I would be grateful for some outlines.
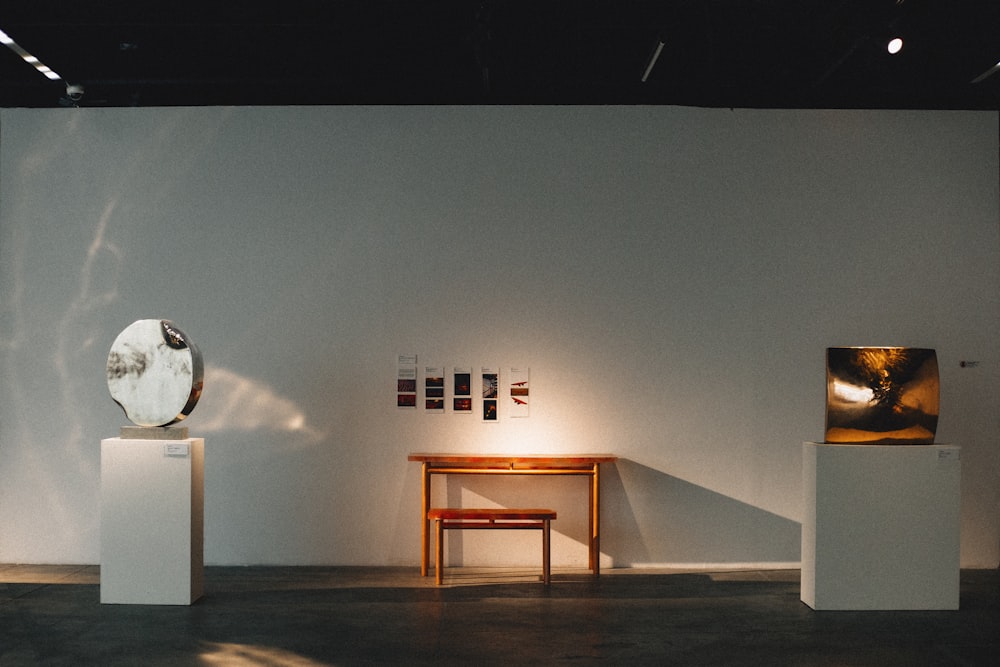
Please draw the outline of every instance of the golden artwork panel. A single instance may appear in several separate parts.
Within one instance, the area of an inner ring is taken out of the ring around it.
[[[825,442],[837,444],[933,444],[935,436],[939,412],[939,375],[935,349],[896,347],[838,347],[827,349],[827,396]]]

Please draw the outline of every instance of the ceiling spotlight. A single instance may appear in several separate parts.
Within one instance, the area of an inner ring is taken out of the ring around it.
[[[903,42],[902,38],[896,37],[888,42],[887,46],[887,50],[889,54],[896,54],[900,52],[903,46]]]

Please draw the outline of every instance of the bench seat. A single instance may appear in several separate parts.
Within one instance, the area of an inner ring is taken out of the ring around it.
[[[428,511],[427,519],[436,522],[436,548],[435,581],[438,586],[442,583],[443,557],[443,531],[450,529],[540,529],[543,534],[543,581],[545,585],[550,584],[550,522],[557,517],[555,510],[544,509],[467,508],[433,508]]]

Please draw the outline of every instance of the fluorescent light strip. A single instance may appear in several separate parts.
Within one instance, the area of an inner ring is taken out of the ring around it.
[[[47,78],[54,81],[61,80],[62,77],[41,62],[34,56],[26,51],[18,44],[5,32],[0,29],[0,43],[6,46]]]
[[[982,81],[997,72],[1000,68],[1000,62],[997,63],[980,75],[972,80],[971,83],[978,83]]]
[[[641,78],[641,82],[645,83],[654,67],[665,45],[665,41],[659,40],[650,58]]]

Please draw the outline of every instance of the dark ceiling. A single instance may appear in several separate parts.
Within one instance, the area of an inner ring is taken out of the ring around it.
[[[0,29],[63,78],[50,82],[9,48],[0,47],[0,105],[4,107],[359,104],[635,104],[770,108],[1000,109],[1000,73],[972,83],[1000,60],[1000,0],[267,0],[214,2],[210,0],[27,0],[2,3]],[[891,56],[884,45],[896,32],[906,40],[902,52]],[[641,78],[659,41],[665,44],[645,83]],[[82,96],[67,96],[67,84],[83,87]]]

